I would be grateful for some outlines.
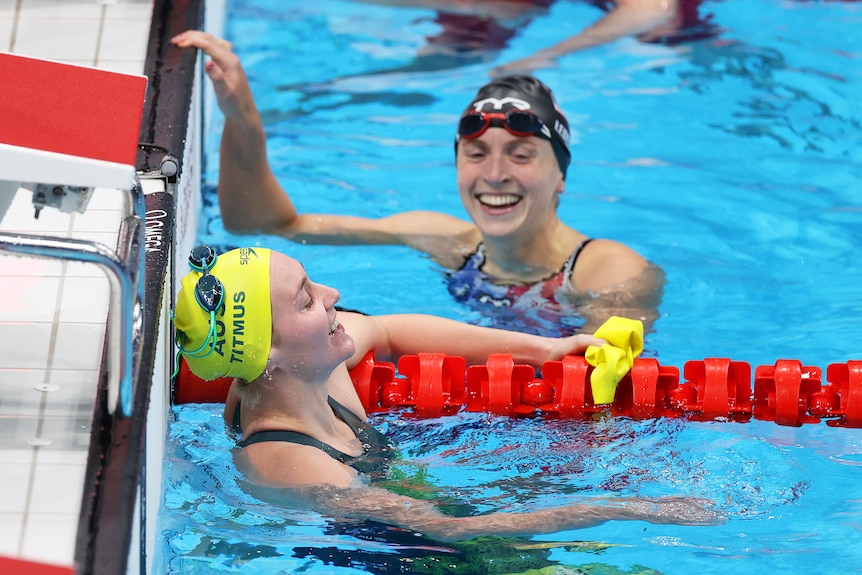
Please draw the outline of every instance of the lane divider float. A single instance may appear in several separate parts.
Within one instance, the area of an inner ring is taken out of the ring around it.
[[[681,379],[678,367],[661,365],[653,358],[634,358],[630,371],[618,382],[612,403],[598,404],[594,402],[590,377],[594,368],[583,356],[568,356],[559,361],[545,362],[539,377],[532,366],[516,364],[510,354],[492,354],[484,365],[466,365],[465,358],[432,353],[402,356],[397,364],[376,361],[370,352],[349,372],[367,413],[410,407],[415,416],[430,417],[451,414],[461,410],[519,416],[582,418],[601,413],[638,419],[665,417],[684,417],[698,421],[712,420],[746,422],[753,418],[788,426],[825,422],[828,426],[862,428],[862,359],[828,365],[825,385],[820,367],[804,366],[799,360],[780,359],[773,365],[757,366],[752,373],[750,364],[725,358],[710,358],[685,362]],[[224,402],[232,380],[226,378],[208,382],[198,379],[182,361],[173,389],[173,404]]]

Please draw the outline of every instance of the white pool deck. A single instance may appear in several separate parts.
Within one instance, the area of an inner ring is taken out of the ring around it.
[[[0,255],[0,555],[59,565],[72,566],[98,375],[106,326],[109,285],[104,273],[96,265]],[[0,51],[133,74],[143,74],[152,6],[151,0],[0,0]],[[123,197],[117,190],[96,189],[85,214],[67,214],[46,207],[37,219],[33,218],[32,193],[21,190],[0,223],[0,230],[97,241],[112,247],[116,242]]]

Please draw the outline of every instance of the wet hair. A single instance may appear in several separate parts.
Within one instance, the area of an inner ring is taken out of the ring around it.
[[[236,384],[235,389],[236,394],[240,402],[250,408],[254,407],[260,403],[263,393],[262,387],[265,387],[268,382],[259,381],[261,378],[251,382],[242,378],[237,378],[235,381]]]
[[[571,159],[569,148],[570,133],[568,121],[556,103],[551,90],[541,81],[531,75],[519,74],[500,77],[481,87],[472,101],[465,109],[463,114],[486,111],[506,112],[511,109],[528,110],[538,116],[551,132],[550,141],[564,179]],[[456,153],[458,143],[456,138]]]

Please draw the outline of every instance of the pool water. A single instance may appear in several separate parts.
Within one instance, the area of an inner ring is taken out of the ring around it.
[[[862,271],[857,250],[862,241],[862,47],[862,3],[728,0],[703,3],[723,32],[716,38],[670,47],[625,40],[561,59],[558,67],[536,72],[552,88],[574,131],[573,158],[560,208],[561,218],[587,235],[623,241],[663,268],[668,278],[659,318],[647,339],[648,352],[663,364],[681,367],[690,360],[722,356],[758,366],[789,358],[822,368],[862,357]],[[472,413],[418,420],[400,412],[375,416],[374,422],[401,444],[408,465],[434,487],[442,501],[460,501],[470,512],[538,508],[587,497],[689,495],[714,499],[729,521],[714,527],[661,526],[638,522],[613,522],[594,528],[534,537],[532,542],[589,542],[551,545],[521,562],[508,563],[512,542],[487,541],[470,548],[433,552],[466,557],[472,571],[589,565],[598,573],[791,572],[847,573],[862,570],[862,430],[813,425],[786,427],[769,422],[695,422],[682,419],[635,420],[602,416],[589,421],[511,418]],[[416,60],[436,30],[433,11],[332,0],[307,5],[259,0],[229,4],[226,34],[243,60],[266,123],[271,163],[300,210],[381,216],[408,209],[437,209],[466,218],[456,191],[452,142],[458,115],[494,66],[524,56],[585,26],[601,13],[582,2],[555,2],[487,61]],[[422,573],[415,557],[435,545],[380,541],[379,528],[340,523],[307,510],[276,507],[252,496],[234,466],[218,405],[175,406],[170,431],[157,563],[165,573]],[[216,114],[208,137],[202,241],[226,247],[258,242],[301,259],[313,280],[338,287],[344,306],[372,313],[422,310],[481,324],[489,320],[458,305],[446,291],[441,268],[407,248],[304,246],[273,238],[232,236],[223,231],[215,200],[220,122]]]

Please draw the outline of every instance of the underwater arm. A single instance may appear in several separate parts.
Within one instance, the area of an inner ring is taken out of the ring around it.
[[[720,518],[709,506],[709,502],[701,499],[681,497],[651,498],[625,498],[591,501],[552,508],[518,512],[497,512],[465,517],[455,517],[443,514],[434,503],[398,495],[382,489],[362,486],[348,489],[320,488],[309,494],[315,506],[326,512],[353,518],[372,519],[423,533],[440,541],[456,541],[485,535],[528,536],[596,526],[611,520],[638,520],[661,524],[708,525],[716,523]]]
[[[675,14],[678,0],[618,0],[614,8],[594,23],[577,34],[547,48],[538,51],[530,56],[496,68],[492,72],[492,76],[529,71],[553,66],[555,59],[564,55],[614,41],[621,38],[643,33],[671,20]]]
[[[422,8],[439,11],[443,13],[476,16],[500,20],[519,17],[526,13],[537,8],[529,3],[516,0],[488,0],[476,1],[454,0],[360,0],[364,3],[396,7]]]

